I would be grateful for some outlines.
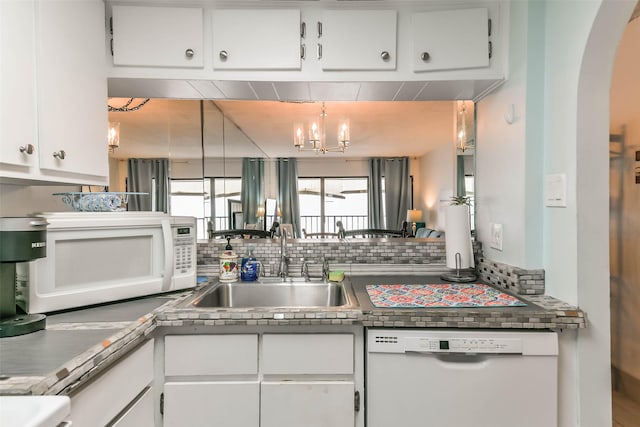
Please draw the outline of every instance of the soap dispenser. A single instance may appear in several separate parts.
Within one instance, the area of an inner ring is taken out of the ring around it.
[[[246,256],[242,259],[240,269],[240,277],[242,281],[256,281],[259,275],[260,264],[257,260],[253,255],[253,245],[249,244],[247,247],[247,252]]]
[[[220,266],[219,264],[219,282],[232,282],[237,281],[238,277],[238,262],[237,264],[238,257],[231,247],[230,242],[230,238],[227,238],[227,245],[224,252],[219,255]]]

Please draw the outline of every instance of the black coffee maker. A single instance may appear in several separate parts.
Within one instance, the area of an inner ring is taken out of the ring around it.
[[[21,314],[17,312],[16,301],[16,263],[31,261],[40,258],[46,257],[46,234],[47,222],[43,218],[33,217],[0,217],[0,338],[25,334],[45,329],[45,314]]]

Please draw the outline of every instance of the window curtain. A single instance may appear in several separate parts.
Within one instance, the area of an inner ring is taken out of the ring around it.
[[[382,200],[382,182],[384,167],[384,159],[378,158],[369,158],[368,195],[368,224],[369,228],[376,228],[378,229],[385,228],[383,220],[384,216]]]
[[[466,196],[465,173],[465,156],[461,155],[457,155],[457,192],[456,196]]]
[[[299,198],[298,195],[298,183],[297,162],[295,158],[277,158],[276,167],[278,194],[278,206],[281,212],[281,223],[286,224],[292,224],[294,236],[297,238],[301,235]]]
[[[264,163],[262,158],[243,158],[242,165],[241,188],[241,198],[243,217],[245,224],[254,224],[258,222],[257,212],[259,207],[264,207]]]
[[[127,210],[132,211],[149,211],[168,212],[169,190],[169,159],[139,159],[131,158],[128,162],[128,178],[127,183],[128,191],[148,193],[147,195],[130,195],[128,199]],[[152,184],[155,180],[155,186]]]
[[[386,228],[391,229],[398,230],[402,228],[402,224],[406,219],[408,210],[411,209],[411,187],[409,169],[409,160],[406,156],[402,158],[398,158],[384,159],[385,195]]]

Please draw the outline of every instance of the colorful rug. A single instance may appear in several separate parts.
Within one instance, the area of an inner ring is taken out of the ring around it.
[[[454,308],[500,307],[527,306],[527,304],[512,296],[484,284],[459,284],[393,284],[371,285],[366,286],[369,297],[374,306],[380,308],[435,308],[439,307]]]

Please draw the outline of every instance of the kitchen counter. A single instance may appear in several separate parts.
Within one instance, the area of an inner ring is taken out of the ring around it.
[[[348,279],[360,305],[347,308],[335,307],[293,308],[186,308],[184,302],[193,295],[193,291],[185,291],[48,315],[46,329],[32,334],[0,339],[0,394],[26,395],[70,394],[151,336],[156,327],[255,325],[347,325],[360,324],[367,327],[397,327],[511,329],[570,329],[586,327],[585,314],[578,309],[548,296],[516,296],[528,304],[524,307],[442,308],[377,308],[372,305],[366,293],[366,284],[401,283],[437,283],[435,276],[383,276],[353,276]]]

